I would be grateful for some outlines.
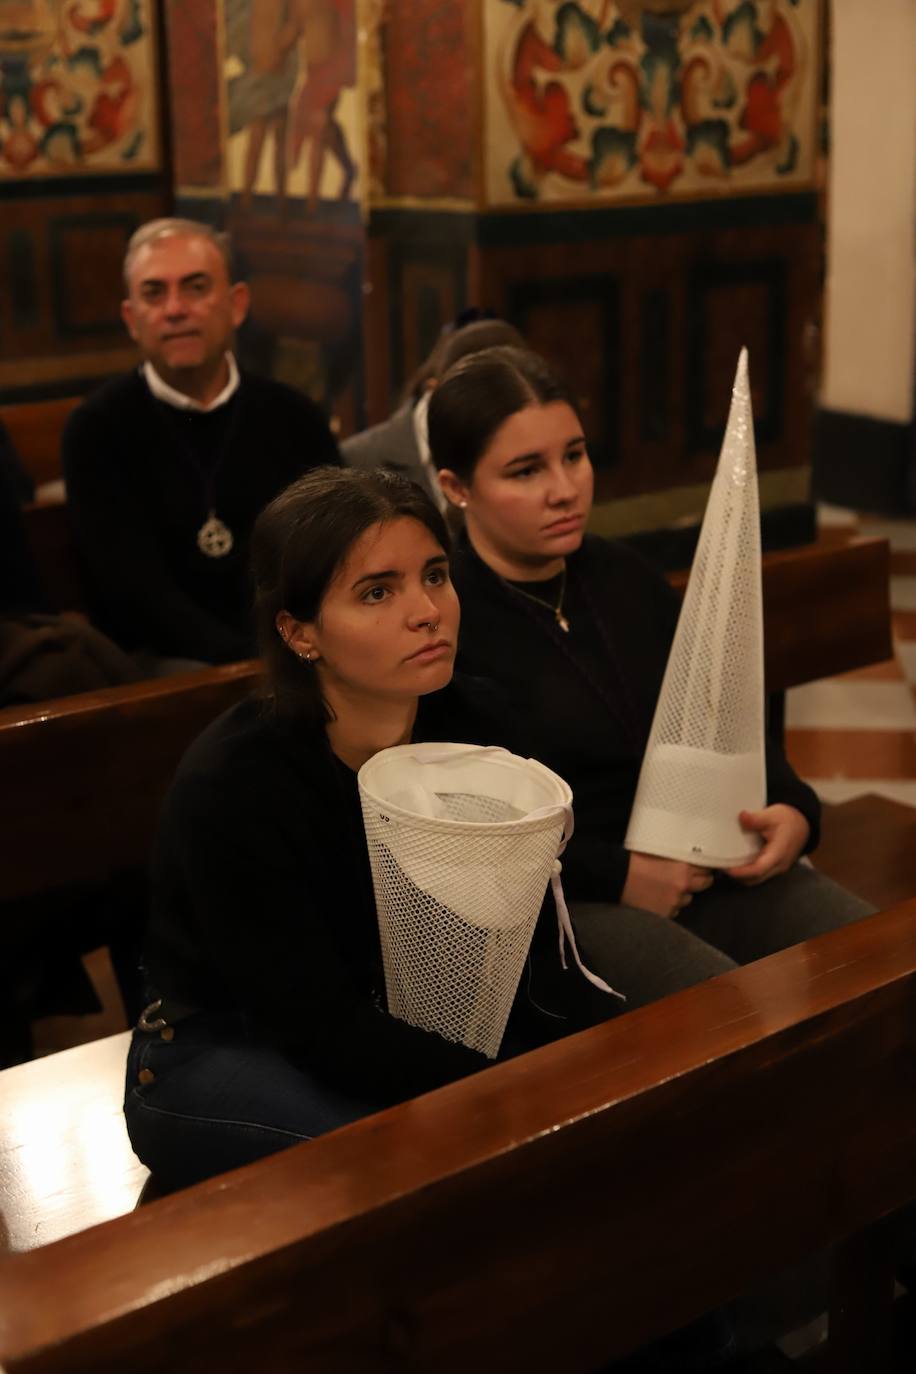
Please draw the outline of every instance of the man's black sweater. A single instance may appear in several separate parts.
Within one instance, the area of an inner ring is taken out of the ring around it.
[[[589,536],[567,562],[567,578],[551,587],[508,583],[491,570],[462,538],[453,561],[453,579],[463,607],[458,662],[464,673],[494,678],[507,697],[505,734],[513,749],[535,757],[561,775],[572,788],[576,831],[563,859],[564,885],[569,899],[619,901],[627,877],[629,856],[623,845],[643,757],[679,612],[679,600],[663,576],[625,544]],[[794,774],[777,740],[767,740],[768,802],[791,804],[805,816],[811,828],[808,850],[817,844],[820,811],[816,794]],[[569,632],[564,634],[551,611],[561,591]],[[549,604],[540,606],[529,598],[532,592]]]
[[[106,384],[70,417],[63,438],[63,456],[68,502],[91,588],[93,618],[126,650],[141,648],[160,655],[227,663],[253,653],[248,562],[250,535],[257,515],[279,492],[313,466],[339,462],[338,450],[322,413],[310,400],[282,384],[244,373],[237,391],[226,404],[208,412],[181,411],[154,398],[139,371]],[[210,558],[198,548],[197,535],[211,508],[233,534],[233,550],[225,557]]]

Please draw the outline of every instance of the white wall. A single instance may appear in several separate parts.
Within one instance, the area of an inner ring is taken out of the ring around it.
[[[821,406],[906,423],[913,417],[916,280],[913,249],[916,242],[916,0],[831,0],[832,64],[825,370]]]

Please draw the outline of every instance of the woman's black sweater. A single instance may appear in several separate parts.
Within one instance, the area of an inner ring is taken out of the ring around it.
[[[506,718],[503,731],[511,748],[539,759],[566,779],[572,789],[576,831],[562,862],[567,898],[619,901],[627,877],[629,856],[623,844],[651,724],[679,612],[679,600],[662,575],[625,544],[588,535],[579,551],[568,558],[563,607],[570,629],[564,634],[549,606],[541,606],[493,572],[462,538],[453,561],[453,578],[463,607],[458,664],[466,674],[493,677],[506,696]],[[807,848],[813,849],[818,839],[819,805],[815,794],[794,773],[777,741],[767,740],[768,801],[796,806],[812,827]],[[561,583],[548,587],[520,584],[555,605]]]
[[[209,726],[186,754],[167,799],[153,867],[152,912],[144,959],[152,990],[182,1004],[239,1018],[290,1057],[324,1079],[383,1105],[400,1101],[487,1066],[479,1054],[393,1018],[385,1011],[383,974],[374,896],[355,774],[332,754],[324,731],[280,722],[254,699],[234,707]],[[492,743],[479,711],[468,706],[467,693],[454,687],[421,700],[413,738]],[[541,1023],[524,1007],[511,1024],[514,1049],[529,1048],[571,1028],[566,1022]],[[556,918],[548,948],[556,965]]]

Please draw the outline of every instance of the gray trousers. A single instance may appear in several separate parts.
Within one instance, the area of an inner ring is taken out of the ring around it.
[[[571,903],[570,910],[584,964],[627,997],[620,1010],[631,1010],[681,989],[789,947],[804,940],[851,923],[876,910],[805,863],[796,863],[789,871],[755,887],[744,887],[723,879],[698,895],[679,918],[664,918],[647,911],[622,904]]]

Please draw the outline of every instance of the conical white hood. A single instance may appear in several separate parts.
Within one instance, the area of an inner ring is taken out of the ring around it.
[[[740,829],[738,811],[762,809],[766,801],[764,732],[763,634],[759,506],[747,350],[739,356],[727,428],[651,730],[625,843],[628,849],[711,867],[730,867],[750,860],[759,848],[759,839]]]

